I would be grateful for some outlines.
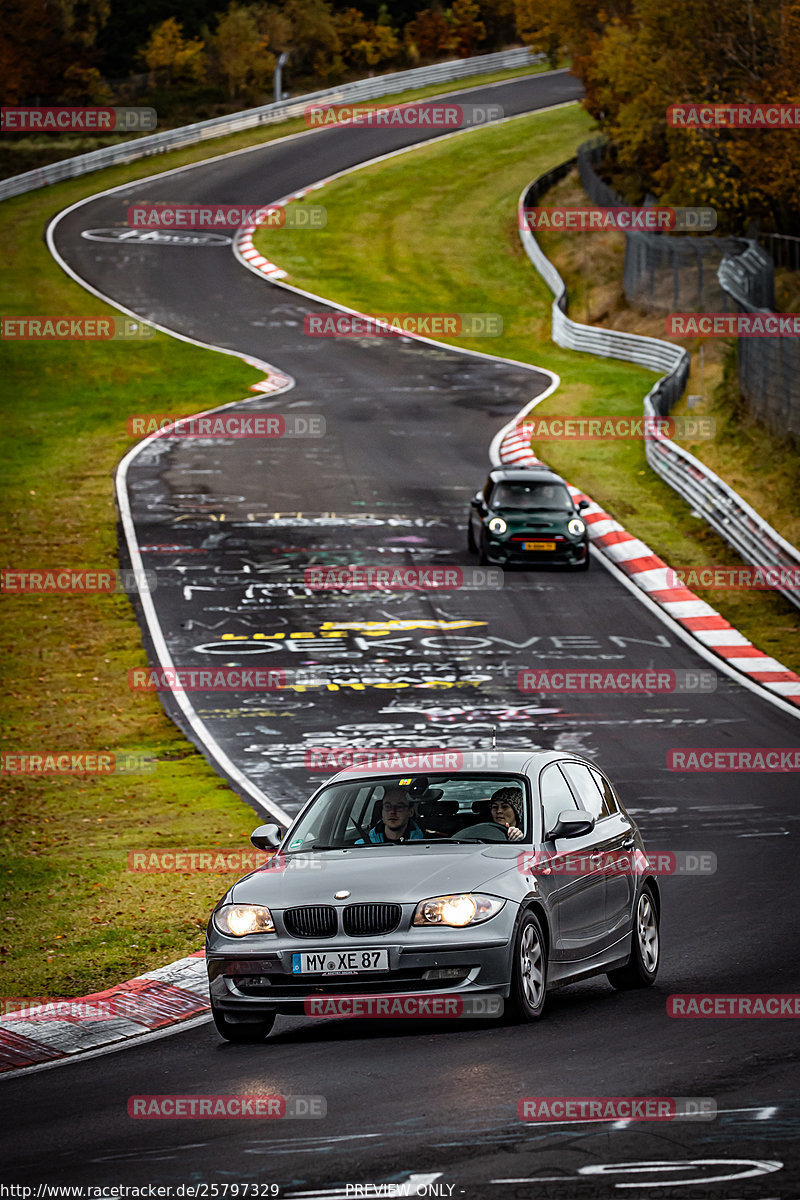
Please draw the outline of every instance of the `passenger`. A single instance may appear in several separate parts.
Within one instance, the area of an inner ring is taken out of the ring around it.
[[[368,833],[369,843],[401,842],[424,839],[426,835],[417,821],[417,808],[407,789],[396,784],[385,786],[382,802],[382,818]],[[366,844],[362,841],[355,844]]]
[[[524,823],[524,805],[522,789],[514,787],[502,787],[492,794],[491,801],[491,816],[494,823],[504,826],[507,831],[506,835],[509,840],[520,840],[523,836],[521,827]]]

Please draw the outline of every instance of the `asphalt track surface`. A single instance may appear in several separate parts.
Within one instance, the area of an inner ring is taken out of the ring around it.
[[[238,665],[317,671],[322,682],[303,691],[195,697],[196,710],[228,754],[272,800],[291,813],[322,777],[304,766],[306,750],[320,746],[487,746],[495,724],[500,748],[574,748],[606,767],[642,828],[648,849],[710,851],[718,857],[716,874],[663,879],[662,968],[655,988],[641,994],[615,994],[603,978],[552,993],[545,1021],[525,1028],[480,1023],[280,1020],[264,1047],[224,1045],[208,1024],[110,1054],[4,1081],[3,1181],[21,1184],[276,1184],[285,1196],[356,1195],[351,1185],[411,1182],[435,1196],[791,1198],[799,1193],[797,1080],[790,1020],[671,1020],[665,1006],[670,993],[790,993],[797,985],[798,918],[794,897],[797,786],[790,774],[679,774],[666,769],[666,754],[674,747],[785,747],[797,744],[797,720],[719,674],[713,694],[552,698],[518,693],[515,679],[521,666],[708,667],[598,562],[588,574],[507,571],[503,589],[371,596],[310,593],[301,585],[304,567],[358,562],[467,564],[465,510],[488,465],[487,448],[498,428],[547,383],[540,373],[406,340],[315,341],[302,335],[302,315],[321,307],[244,271],[226,247],[124,246],[88,241],[82,231],[122,224],[130,199],[267,203],[324,177],[416,139],[409,133],[337,129],[276,143],[99,198],[68,214],[55,228],[56,247],[75,272],[120,305],[185,335],[270,362],[297,381],[286,395],[247,402],[247,410],[324,415],[328,434],[310,442],[177,442],[140,455],[130,469],[130,492],[139,543],[147,567],[158,570],[157,612],[177,666]],[[713,1122],[530,1125],[516,1118],[521,1096],[711,1096],[720,1110]],[[325,1120],[171,1122],[128,1118],[128,1097],[153,1093],[324,1095]],[[561,73],[469,93],[469,101],[502,103],[507,113],[527,111],[574,96],[576,84]],[[169,411],[169,396],[158,396],[149,411]]]

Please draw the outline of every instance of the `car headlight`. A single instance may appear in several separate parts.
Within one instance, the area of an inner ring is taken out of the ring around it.
[[[275,933],[274,923],[269,909],[263,906],[247,904],[233,904],[223,906],[213,914],[213,923],[220,932],[229,936],[240,937],[256,933]]]
[[[569,533],[575,536],[583,534],[586,528],[585,524],[580,518],[572,518],[568,523],[568,529]]]
[[[434,897],[419,903],[412,922],[414,926],[435,925],[444,925],[454,927],[463,927],[480,923],[489,919],[501,911],[505,904],[505,900],[477,894],[459,894]]]
[[[488,523],[488,527],[491,532],[497,534],[501,534],[505,533],[508,527],[506,521],[500,517],[492,517]]]

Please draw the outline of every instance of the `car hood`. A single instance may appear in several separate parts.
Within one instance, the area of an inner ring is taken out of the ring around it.
[[[263,904],[280,909],[297,905],[333,903],[336,891],[348,891],[347,903],[392,901],[398,903],[410,903],[436,895],[478,890],[491,880],[514,869],[519,851],[509,844],[481,845],[458,844],[444,845],[406,843],[399,846],[378,845],[305,854],[286,855],[286,868],[279,871],[262,868],[237,881],[226,898],[230,902]]]

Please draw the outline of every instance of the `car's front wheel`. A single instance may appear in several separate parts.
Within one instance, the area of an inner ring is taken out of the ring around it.
[[[638,900],[632,936],[632,943],[630,960],[626,966],[608,972],[607,976],[613,987],[619,990],[627,990],[646,987],[654,983],[658,970],[660,954],[659,919],[658,908],[651,884],[646,884]]]
[[[508,1015],[512,1020],[533,1021],[541,1017],[545,1003],[548,967],[546,942],[539,919],[533,912],[527,912],[520,922],[515,939],[512,964],[511,988],[508,1004]]]
[[[220,1035],[228,1041],[238,1043],[258,1043],[264,1040],[270,1032],[276,1019],[276,1014],[263,1015],[254,1021],[231,1021],[212,1003],[211,1008],[213,1021]]]
[[[468,550],[472,553],[477,553],[478,547],[475,538],[471,518],[468,523],[467,538]]]

